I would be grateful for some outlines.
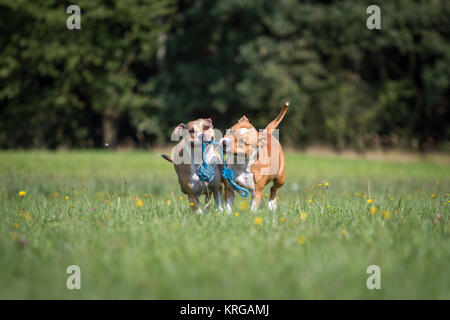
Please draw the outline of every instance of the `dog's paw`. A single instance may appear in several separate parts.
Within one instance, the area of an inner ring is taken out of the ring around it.
[[[270,211],[276,211],[277,207],[277,205],[276,200],[270,200],[268,203],[268,207]]]

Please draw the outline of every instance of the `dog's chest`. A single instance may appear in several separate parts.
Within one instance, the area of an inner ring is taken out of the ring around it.
[[[254,176],[252,172],[248,169],[244,170],[235,172],[235,181],[241,186],[248,189],[250,191],[254,191]]]

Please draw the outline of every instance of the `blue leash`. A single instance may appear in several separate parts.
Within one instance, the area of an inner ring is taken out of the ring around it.
[[[206,147],[208,143],[219,145],[216,141],[212,140],[209,142],[202,142],[202,159],[203,163],[201,165],[198,169],[197,174],[201,181],[207,182],[211,182],[214,177],[214,168],[206,163]],[[232,186],[240,195],[244,197],[248,197],[250,193],[246,188],[241,187],[234,182],[234,173],[232,169],[226,167],[225,158],[224,160],[224,155],[221,149],[219,148],[220,153],[222,158],[223,166],[222,173],[222,177],[229,182]]]

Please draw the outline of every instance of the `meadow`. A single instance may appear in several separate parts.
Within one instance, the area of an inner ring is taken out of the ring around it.
[[[450,165],[425,159],[406,162],[356,159],[287,153],[287,180],[279,195],[278,212],[270,212],[266,208],[250,214],[249,200],[237,196],[233,215],[219,214],[213,204],[201,215],[192,213],[185,195],[181,193],[172,165],[158,157],[156,153],[140,151],[115,152],[101,151],[5,151],[0,153],[0,299],[341,299],[450,299],[450,260],[449,217]],[[66,285],[66,267],[77,264],[81,269],[81,290],[67,290]],[[378,265],[381,269],[381,290],[369,290],[366,286],[368,265]]]

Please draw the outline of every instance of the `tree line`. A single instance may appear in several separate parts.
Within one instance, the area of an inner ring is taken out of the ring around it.
[[[177,124],[201,117],[212,118],[215,127],[224,130],[245,114],[257,128],[262,128],[275,117],[284,102],[290,100],[291,107],[281,126],[280,137],[286,145],[300,148],[315,144],[329,145],[337,149],[351,148],[362,151],[368,148],[403,148],[417,150],[450,150],[449,106],[450,80],[450,2],[443,0],[424,1],[416,0],[377,1],[381,11],[381,30],[371,30],[366,27],[368,1],[230,0],[97,0],[80,0],[73,3],[58,0],[34,1],[1,0],[0,9],[0,148],[17,148],[100,147],[106,143],[112,145],[130,145],[146,148],[170,143],[170,134]],[[76,3],[81,9],[81,30],[68,30],[66,7]]]

